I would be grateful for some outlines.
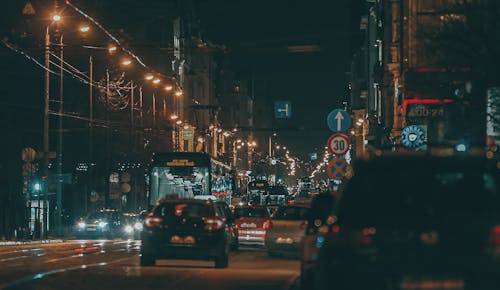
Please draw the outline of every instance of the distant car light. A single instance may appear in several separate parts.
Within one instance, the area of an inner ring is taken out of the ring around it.
[[[98,225],[101,229],[102,228],[106,227],[108,223],[103,221],[102,221],[98,223]]]
[[[86,223],[84,222],[78,222],[77,226],[79,227],[77,228],[84,229],[86,227]]]
[[[127,225],[124,227],[124,231],[128,234],[131,234],[134,230],[134,229],[131,225]]]
[[[134,225],[135,230],[142,231],[143,229],[143,224],[139,222],[136,222]]]

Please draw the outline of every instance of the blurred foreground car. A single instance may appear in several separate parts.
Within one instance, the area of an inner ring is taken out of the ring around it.
[[[103,210],[96,213],[91,214],[77,222],[75,235],[77,239],[94,238],[106,238],[111,239],[115,237],[120,236],[121,232],[121,213],[117,211],[113,210]]]
[[[331,214],[334,209],[335,201],[334,195],[329,191],[325,191],[314,196],[309,203],[311,208],[307,218],[307,226],[302,241],[301,239],[300,262],[301,269],[300,278],[300,282],[301,288],[305,290],[309,289],[313,289],[314,283],[314,269],[318,254],[317,239],[320,234],[319,230],[324,225],[331,222]]]
[[[500,289],[500,222],[499,173],[496,162],[489,163],[486,159],[462,156],[458,158],[422,156],[395,156],[381,158],[356,166],[354,176],[347,184],[336,210],[337,217],[332,216],[326,223],[320,226],[320,232],[326,233],[317,237],[319,252],[316,273],[316,289]]]
[[[307,218],[309,210],[309,207],[305,205],[284,205],[279,207],[273,215],[268,225],[264,225],[267,229],[266,236],[266,241],[265,243],[267,251],[270,256],[275,256],[279,254],[290,254],[294,256],[298,256],[300,242],[304,234],[305,229],[307,225]]]
[[[239,243],[243,245],[255,245],[264,246],[267,227],[271,224],[269,223],[270,217],[269,210],[264,206],[239,206],[234,208],[234,215],[236,219],[237,228],[238,228]]]
[[[231,233],[217,204],[211,200],[183,199],[167,199],[159,201],[145,220],[145,227],[141,234],[142,245],[140,262],[141,266],[153,266],[156,259],[198,259],[215,261],[215,268],[224,268],[228,266],[228,258],[231,241]]]

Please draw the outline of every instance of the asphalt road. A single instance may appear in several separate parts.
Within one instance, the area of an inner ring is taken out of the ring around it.
[[[228,269],[215,269],[213,262],[197,261],[159,260],[155,267],[139,267],[140,241],[110,240],[84,240],[45,245],[7,246],[0,247],[0,289],[66,289],[71,290],[90,289],[94,290],[101,289],[155,289],[196,290],[253,289],[266,290],[277,289],[281,290],[290,289],[299,274],[299,264],[297,260],[282,258],[269,258],[264,250],[248,248],[231,253]]]

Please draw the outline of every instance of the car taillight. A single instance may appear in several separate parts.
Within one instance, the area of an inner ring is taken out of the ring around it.
[[[376,233],[376,228],[372,227],[364,228],[360,230],[354,229],[343,229],[338,225],[333,225],[328,231],[327,235],[332,242],[339,244],[343,244],[347,243],[354,246],[371,246],[373,242],[373,237]],[[320,228],[320,233],[322,230]]]
[[[148,216],[147,218],[146,216],[145,223],[146,227],[157,227],[161,226],[162,222],[163,222],[163,218],[162,217],[154,216]]]
[[[272,228],[273,225],[272,224],[271,220],[266,220],[263,224],[263,229],[267,230]]]
[[[307,221],[303,221],[300,225],[300,229],[305,230],[307,228],[308,222]]]
[[[491,229],[489,239],[490,244],[496,246],[500,246],[500,225],[496,225],[498,226],[495,226]]]
[[[203,218],[203,220],[205,223],[205,229],[208,230],[219,230],[224,228],[224,221],[221,219],[216,217],[212,217],[210,218]]]

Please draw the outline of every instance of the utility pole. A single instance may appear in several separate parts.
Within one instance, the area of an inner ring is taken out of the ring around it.
[[[133,81],[131,81],[130,90],[130,130],[131,148],[131,152],[133,155],[134,151],[134,146],[135,142],[134,133],[134,101],[135,103],[134,96],[134,86]]]
[[[63,39],[63,35],[61,32],[60,39],[60,60],[59,99],[58,133],[57,156],[57,175],[56,184],[57,188],[56,195],[56,208],[55,213],[56,217],[55,220],[57,235],[62,237],[62,185],[63,187],[62,178],[62,170],[63,162],[62,158],[63,142],[63,107],[64,97],[63,93],[64,61],[63,59],[64,55]]]
[[[106,70],[106,111],[105,109],[106,115],[106,121],[107,125],[106,130],[106,162],[105,183],[107,188],[105,188],[105,207],[109,206],[110,189],[110,185],[109,180],[111,168],[111,156],[110,131],[111,127],[110,120],[110,107],[109,109],[110,103],[109,99],[110,97],[110,79],[109,72],[110,71]]]
[[[92,192],[93,184],[93,60],[92,56],[89,56],[89,130],[88,151],[89,157],[88,164],[88,191],[85,197],[85,215],[88,211],[88,201],[91,196]]]
[[[50,37],[49,26],[46,27],[45,42],[45,88],[44,105],[43,134],[43,166],[42,173],[43,177],[42,190],[38,195],[38,211],[36,217],[39,224],[35,223],[35,232],[39,231],[39,235],[42,240],[45,236],[45,232],[44,229],[45,225],[41,210],[41,201],[45,202],[45,198],[48,194],[49,156],[49,114],[50,92]],[[39,196],[43,194],[44,198],[43,199]]]

